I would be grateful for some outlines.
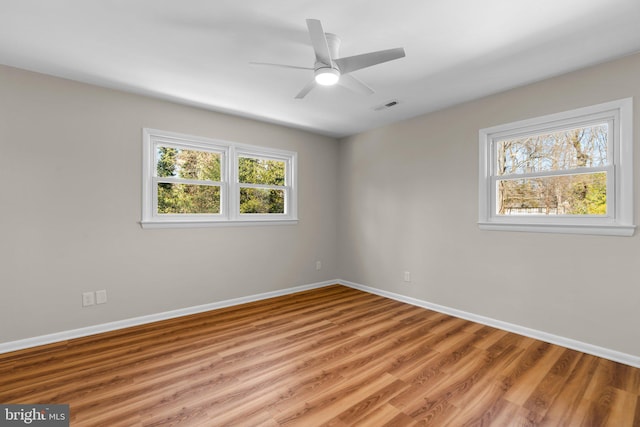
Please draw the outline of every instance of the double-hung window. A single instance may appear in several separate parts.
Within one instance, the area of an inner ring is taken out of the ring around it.
[[[236,160],[237,160],[238,181],[239,209],[241,215],[260,215],[264,214],[279,215],[284,215],[287,198],[287,171],[291,169],[288,164],[290,159],[286,156],[268,155],[259,151],[249,150],[237,150]]]
[[[143,129],[143,213],[141,223],[143,227],[170,227],[265,223],[290,223],[297,221],[296,168],[296,152],[233,143],[151,129]]]
[[[632,235],[635,228],[633,224],[632,153],[632,99],[624,99],[607,103],[480,130],[479,223],[481,229],[620,235]]]

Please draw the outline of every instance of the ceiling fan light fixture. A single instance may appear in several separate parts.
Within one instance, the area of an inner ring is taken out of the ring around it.
[[[315,71],[315,81],[320,85],[326,86],[330,86],[336,84],[340,78],[340,74],[338,70],[334,68],[330,68],[326,67],[327,68],[320,68]]]
[[[313,70],[315,79],[308,81],[295,97],[295,99],[302,99],[313,89],[318,86],[331,86],[339,83],[347,89],[365,95],[372,95],[375,91],[350,73],[358,70],[404,57],[405,53],[403,48],[394,48],[345,57],[339,57],[340,38],[334,34],[325,32],[320,21],[316,19],[307,19],[306,21],[311,43],[315,54],[315,62],[312,68],[290,65],[252,62],[252,64],[273,66],[285,68]]]

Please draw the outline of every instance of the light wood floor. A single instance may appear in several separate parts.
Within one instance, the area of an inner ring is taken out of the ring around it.
[[[280,426],[513,426],[640,426],[640,370],[632,367],[337,285],[324,288],[76,340],[0,355],[0,403],[70,403],[72,426]]]

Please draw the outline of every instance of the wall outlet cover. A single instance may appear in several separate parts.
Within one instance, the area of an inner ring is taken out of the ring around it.
[[[82,293],[82,303],[83,307],[91,306],[95,304],[95,296],[94,292],[86,292]]]
[[[97,291],[96,292],[96,304],[105,304],[107,301],[107,291],[105,290],[99,290]]]

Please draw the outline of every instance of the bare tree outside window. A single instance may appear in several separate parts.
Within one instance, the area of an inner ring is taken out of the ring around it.
[[[499,215],[607,215],[607,171],[595,171],[593,169],[608,166],[609,132],[608,122],[588,126],[498,141],[496,145],[496,172],[497,176],[496,211]]]
[[[478,227],[482,230],[551,233],[631,236],[635,233],[633,189],[633,98],[626,98],[479,129]]]

